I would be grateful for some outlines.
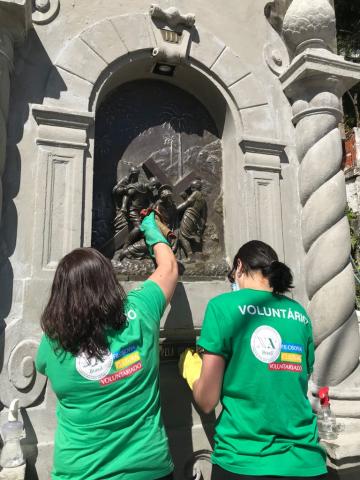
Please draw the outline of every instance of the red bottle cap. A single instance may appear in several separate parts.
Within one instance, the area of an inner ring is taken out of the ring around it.
[[[329,398],[329,394],[328,396],[329,391],[329,387],[325,386],[327,387],[321,387],[318,392],[318,396],[320,400],[321,404],[321,406],[328,406],[330,405]]]

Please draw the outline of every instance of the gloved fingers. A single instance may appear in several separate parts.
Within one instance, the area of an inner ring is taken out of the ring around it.
[[[180,374],[186,381],[191,389],[193,389],[193,385],[196,380],[200,377],[202,365],[202,360],[200,356],[192,350],[188,348],[181,354],[179,362],[179,368]]]
[[[143,219],[147,216],[152,212],[152,209],[150,208],[145,208],[140,211],[140,217]]]
[[[187,349],[183,351],[180,355],[178,365],[180,375],[184,378],[184,370],[186,359],[192,356],[192,352],[193,352],[191,348],[187,348]]]
[[[144,232],[147,228],[157,228],[157,226],[155,220],[155,215],[154,211],[152,211],[144,217],[140,225],[140,229]]]

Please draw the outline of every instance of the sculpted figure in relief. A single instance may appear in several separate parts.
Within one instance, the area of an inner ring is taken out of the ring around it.
[[[201,251],[203,234],[205,229],[207,217],[207,204],[202,189],[202,181],[198,179],[192,181],[183,195],[185,199],[180,205],[175,204],[173,186],[166,184],[161,184],[156,177],[152,177],[147,181],[140,181],[140,167],[131,167],[129,174],[119,180],[112,191],[116,209],[114,224],[115,233],[114,238],[118,238],[119,242],[116,247],[115,259],[131,258],[140,259],[147,255],[147,250],[140,229],[142,217],[140,212],[151,209],[155,211],[155,217],[159,227],[165,237],[169,240],[174,252],[184,252],[186,259],[197,251]]]
[[[179,242],[179,246],[184,252],[188,258],[194,251],[193,247],[195,243],[201,247],[202,236],[206,225],[207,213],[207,204],[203,193],[202,192],[202,181],[198,179],[191,182],[189,195],[184,202],[177,206],[177,210],[180,215],[182,212],[178,238]]]

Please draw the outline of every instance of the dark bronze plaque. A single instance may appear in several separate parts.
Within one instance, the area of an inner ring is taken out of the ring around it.
[[[214,122],[205,108],[195,97],[176,87],[162,81],[138,81],[126,84],[113,91],[105,100],[97,112],[96,126],[94,174],[92,244],[112,259],[122,275],[130,277],[141,277],[147,274],[152,268],[139,227],[141,210],[148,208],[155,210],[158,223],[164,234],[169,236],[173,249],[184,268],[184,275],[197,279],[223,276],[226,270],[224,258],[222,200],[222,161],[221,142]]]

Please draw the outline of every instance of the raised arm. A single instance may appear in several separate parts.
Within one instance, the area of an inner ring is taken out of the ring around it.
[[[141,225],[141,230],[144,234],[146,243],[150,253],[155,258],[156,268],[154,273],[148,278],[159,285],[165,296],[167,303],[169,302],[174,292],[178,278],[178,268],[176,259],[170,247],[168,242],[159,229],[155,220],[154,211],[144,218],[144,219]]]
[[[168,304],[174,292],[178,278],[178,267],[176,259],[173,252],[169,246],[164,243],[157,243],[154,247],[155,260],[157,266],[153,274],[148,278],[158,284],[164,293],[167,302]]]

